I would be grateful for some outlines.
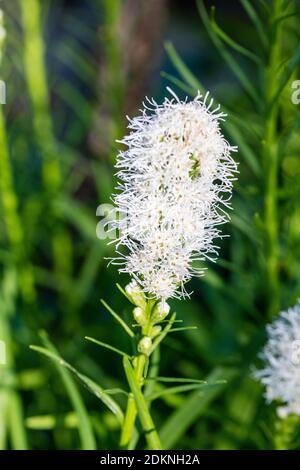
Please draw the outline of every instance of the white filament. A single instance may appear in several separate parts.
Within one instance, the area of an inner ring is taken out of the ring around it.
[[[211,112],[212,99],[207,107],[208,94],[203,100],[199,92],[193,101],[180,101],[173,91],[169,90],[173,99],[166,98],[161,106],[153,100],[146,99],[141,115],[129,120],[130,133],[120,142],[127,146],[126,150],[119,153],[117,163],[119,183],[114,200],[121,216],[114,224],[120,231],[120,237],[117,241],[117,252],[120,256],[111,261],[121,266],[120,271],[130,273],[146,293],[155,298],[164,299],[187,295],[183,284],[195,274],[203,274],[204,266],[196,268],[195,263],[217,255],[217,249],[212,240],[221,235],[218,227],[229,219],[226,211],[230,206],[232,183],[238,166],[229,153],[238,149],[229,145],[220,131],[219,122],[226,116],[217,109]],[[126,247],[125,253],[120,247]]]

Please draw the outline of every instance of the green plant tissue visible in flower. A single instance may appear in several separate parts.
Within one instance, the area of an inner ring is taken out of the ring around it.
[[[220,236],[219,226],[229,220],[225,209],[229,209],[233,178],[238,168],[230,153],[238,149],[229,145],[222,134],[219,124],[224,118],[224,113],[220,112],[220,106],[212,110],[213,101],[207,93],[203,98],[199,92],[193,101],[181,101],[170,89],[171,98],[166,98],[163,104],[159,105],[153,100],[146,100],[142,114],[130,120],[129,127],[130,133],[120,142],[128,146],[127,150],[120,152],[116,166],[120,182],[115,200],[120,216],[112,228],[118,228],[121,233],[116,245],[119,256],[114,262],[125,266],[119,271],[129,273],[150,297],[165,299],[188,295],[184,286],[193,274],[199,275],[203,274],[203,268],[194,268],[194,262],[214,258],[217,254],[217,248],[214,243],[214,239]],[[125,254],[118,249],[123,245],[128,249]]]

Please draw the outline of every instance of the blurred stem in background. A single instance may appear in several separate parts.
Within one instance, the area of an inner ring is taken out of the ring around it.
[[[16,270],[13,268],[5,271],[2,283],[0,295],[0,337],[5,346],[5,364],[0,364],[0,450],[7,448],[6,443],[7,437],[10,437],[11,447],[16,450],[27,450],[27,442],[25,429],[22,402],[16,389],[17,383],[17,376],[14,369],[13,346],[13,341],[10,324],[11,318],[15,310],[15,301],[17,293],[17,283]]]
[[[53,205],[54,201],[61,193],[63,179],[62,170],[58,154],[58,147],[54,133],[49,100],[50,102],[47,80],[47,72],[45,62],[45,51],[42,28],[41,13],[41,5],[40,0],[28,0],[25,2],[21,0],[21,5],[24,34],[24,62],[25,72],[30,98],[32,103],[33,121],[34,130],[37,143],[42,155],[42,177],[44,186],[46,202],[46,210],[50,205],[50,220],[52,221],[51,228],[54,220],[53,213]],[[55,228],[52,239],[52,248],[54,264],[54,270],[58,280],[65,276],[70,276],[72,268],[72,252],[70,236],[65,226],[55,219]]]
[[[24,62],[26,78],[33,109],[33,123],[37,141],[42,150],[43,164],[42,173],[45,189],[52,195],[56,193],[59,188],[62,181],[62,177],[53,130],[49,105],[49,101],[47,81],[47,73],[45,67],[45,53],[44,42],[42,36],[41,21],[40,0],[28,0],[25,2],[21,0],[20,5],[21,5],[24,33]]]
[[[13,176],[9,153],[3,109],[3,105],[0,105],[0,172],[1,176],[0,181],[0,185],[1,199],[6,230],[11,249],[12,256],[12,260],[18,270],[19,278],[19,285],[25,301],[31,304],[35,298],[34,283],[32,269],[27,259],[25,245],[24,235],[21,220],[18,213],[18,208],[19,204],[17,195],[14,189]],[[3,44],[4,35],[0,44],[0,64],[1,64]],[[4,27],[0,22],[0,28]]]
[[[124,88],[125,90],[124,82],[125,80],[122,53],[121,28],[122,8],[122,0],[116,0],[112,2],[109,0],[104,0],[103,4],[105,12],[105,33],[104,50],[106,66],[106,84],[104,87],[104,91],[107,97],[110,108],[110,114],[111,118],[110,125],[110,134],[109,141],[113,147],[111,150],[111,159],[114,163],[115,158],[115,154],[114,150],[115,140],[119,138],[123,135],[124,125],[123,113],[124,109]]]
[[[14,360],[11,322],[11,318],[15,311],[15,301],[19,288],[23,296],[25,302],[31,304],[35,299],[35,293],[32,269],[27,259],[22,224],[18,212],[18,199],[14,189],[12,170],[10,160],[3,109],[1,103],[0,111],[0,196],[3,212],[5,226],[12,256],[9,260],[9,267],[5,266],[0,291],[0,339],[4,347],[4,364],[0,364],[0,449],[7,449],[6,442],[9,435],[12,449],[23,450],[27,448],[26,433],[25,434],[22,402],[16,389],[17,379],[14,369]],[[2,60],[5,31],[3,24],[3,13],[0,9],[0,65]]]
[[[300,418],[296,415],[290,414],[285,417],[277,417],[275,420],[274,448],[276,450],[289,450],[299,448],[299,430]]]
[[[278,146],[277,127],[279,112],[279,100],[275,98],[278,87],[278,68],[280,67],[282,58],[281,53],[281,48],[282,22],[277,20],[283,13],[285,9],[283,0],[275,0],[272,3],[272,14],[270,18],[271,26],[269,58],[268,64],[265,75],[265,97],[266,113],[265,128],[263,144],[263,150],[265,174],[265,194],[264,198],[265,206],[264,214],[266,237],[266,264],[268,283],[268,315],[271,317],[278,313],[280,305],[279,264],[280,252],[279,239],[278,204]]]
[[[7,144],[7,140],[2,107],[0,107],[0,171],[1,175],[0,182],[1,197],[3,210],[4,220],[7,234],[11,248],[12,260],[18,269],[19,279],[19,284],[24,300],[29,303],[33,302],[35,298],[34,282],[32,268],[27,260],[24,239],[24,235],[21,221],[18,212],[18,199],[14,189],[12,172],[9,158],[9,154]]]

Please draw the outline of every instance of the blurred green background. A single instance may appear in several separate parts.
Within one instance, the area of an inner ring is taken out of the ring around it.
[[[153,414],[166,447],[186,449],[273,449],[272,433],[276,422],[273,406],[265,406],[262,387],[251,379],[251,368],[264,341],[264,324],[282,308],[292,305],[299,295],[300,260],[299,149],[299,108],[291,103],[291,80],[296,79],[299,59],[298,2],[222,1],[204,2],[161,0],[2,0],[6,38],[2,46],[1,79],[6,82],[7,98],[0,111],[0,174],[1,207],[0,230],[0,339],[6,343],[7,365],[0,365],[0,448],[61,449],[88,448],[92,441],[98,449],[118,448],[119,425],[117,419],[96,397],[74,380],[71,384],[55,365],[29,348],[29,344],[42,344],[38,331],[45,330],[61,356],[104,388],[121,387],[125,381],[119,357],[87,343],[83,336],[90,335],[128,351],[127,339],[99,301],[103,297],[119,314],[130,315],[130,307],[116,288],[116,281],[123,286],[130,280],[106,264],[114,246],[96,237],[97,206],[109,202],[114,186],[114,163],[119,146],[114,142],[126,132],[126,115],[135,116],[145,95],[162,101],[170,85],[180,97],[194,96],[198,89],[207,90],[230,113],[224,131],[231,144],[239,146],[239,178],[234,187],[232,221],[223,229],[230,237],[219,241],[221,255],[216,264],[210,263],[205,277],[191,281],[192,300],[171,303],[185,325],[195,325],[199,329],[170,336],[162,347],[159,374],[228,381],[204,393],[166,394],[154,403]],[[86,443],[77,409],[90,418],[92,438]],[[274,33],[274,3],[281,3],[280,38]],[[275,105],[275,117],[269,109],[270,91],[282,83]],[[216,5],[216,17],[220,30],[209,12],[212,4]],[[123,408],[127,397],[120,395],[115,398]],[[280,52],[271,63],[274,51],[280,42]]]

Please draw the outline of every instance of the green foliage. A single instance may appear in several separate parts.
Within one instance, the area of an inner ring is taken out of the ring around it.
[[[173,314],[163,322],[142,368],[146,376],[142,394],[135,361],[140,332],[131,315],[132,306],[123,287],[128,280],[106,264],[114,246],[96,238],[96,208],[101,203],[108,203],[115,184],[113,165],[116,151],[115,139],[122,136],[125,126],[125,112],[136,113],[136,101],[142,101],[143,90],[135,83],[131,67],[149,72],[146,62],[137,63],[147,39],[133,39],[132,27],[120,1],[89,1],[89,12],[75,8],[65,14],[57,2],[19,1],[3,3],[4,19],[7,35],[1,51],[1,78],[8,83],[7,105],[0,107],[0,340],[6,343],[7,363],[0,366],[0,449],[112,449],[119,448],[119,434],[125,422],[125,445],[131,449],[147,445],[172,449],[246,449],[299,448],[299,424],[294,417],[286,421],[278,420],[272,407],[265,404],[261,387],[251,377],[251,369],[264,342],[264,325],[282,309],[292,305],[300,294],[299,132],[300,122],[298,107],[291,102],[292,82],[298,78],[300,57],[297,2],[280,0],[270,2],[243,0],[232,2],[233,14],[209,8],[209,1],[196,0],[190,17],[182,18],[173,5],[169,6],[171,23],[192,30],[195,37],[190,45],[188,37],[167,30],[166,55],[161,74],[164,84],[172,85],[178,94],[193,96],[199,90],[204,95],[207,89],[228,115],[223,129],[231,144],[238,145],[239,175],[235,188],[229,238],[221,242],[221,256],[215,265],[209,263],[205,277],[191,281],[193,293],[191,301],[172,302]],[[159,94],[159,85],[153,79],[146,94]],[[40,342],[39,330],[47,331],[51,340],[42,335],[42,346],[28,346]],[[59,16],[64,14],[59,35],[55,27]]]

